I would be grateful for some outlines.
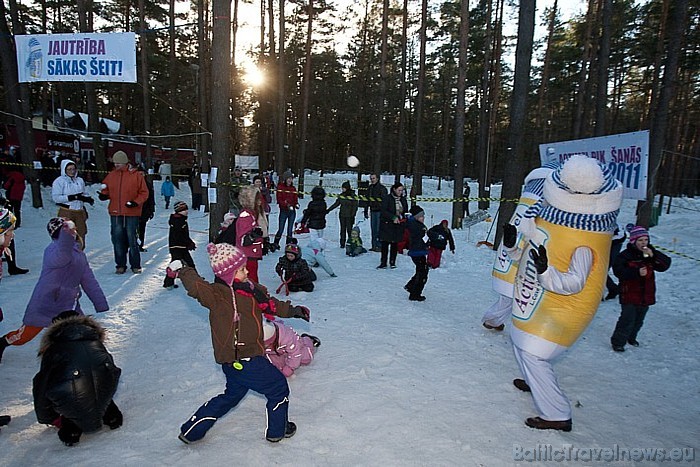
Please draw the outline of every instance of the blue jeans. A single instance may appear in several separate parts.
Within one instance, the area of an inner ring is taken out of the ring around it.
[[[200,440],[222,415],[223,416],[236,406],[251,389],[267,397],[267,425],[266,436],[272,438],[280,438],[284,436],[288,419],[288,404],[289,388],[285,376],[263,356],[258,356],[246,361],[239,361],[244,366],[239,370],[235,369],[231,363],[222,364],[222,369],[226,377],[226,387],[224,393],[218,395],[211,399],[199,408],[181,427],[181,433],[189,442]]]
[[[371,234],[372,236],[371,242],[372,248],[381,248],[381,243],[379,240],[379,235],[380,221],[381,211],[371,211],[370,214]]]
[[[138,239],[139,216],[110,216],[111,224],[111,240],[113,245],[115,262],[117,267],[122,267],[126,268],[127,258],[127,251],[129,258],[129,262],[132,269],[141,267],[139,247],[137,239]]]
[[[287,241],[292,238],[293,234],[293,230],[296,214],[296,210],[292,209],[282,209],[281,207],[279,215],[279,225],[278,230],[276,236],[276,240],[280,238],[284,229],[285,221],[287,224]]]

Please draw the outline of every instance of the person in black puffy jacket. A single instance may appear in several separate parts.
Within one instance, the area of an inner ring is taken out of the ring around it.
[[[279,258],[278,264],[276,266],[276,272],[287,284],[289,291],[294,292],[301,291],[312,292],[314,288],[314,282],[317,278],[313,270],[311,270],[306,261],[301,258],[301,248],[296,244],[291,243],[285,246],[285,255]]]
[[[122,425],[123,417],[113,400],[121,372],[104,346],[105,330],[91,317],[78,315],[72,311],[62,313],[55,318],[53,324],[47,329],[40,346],[41,367],[33,381],[33,390],[35,411],[39,423],[53,425],[59,428],[58,437],[65,445],[70,446],[78,443],[83,432],[98,431],[104,423],[114,430]]]
[[[453,237],[448,225],[449,224],[448,220],[442,220],[440,223],[430,228],[427,234],[429,239],[428,248],[428,255],[427,262],[429,267],[435,269],[440,267],[442,253],[447,247],[448,243],[452,254],[455,254],[455,245]]]
[[[308,227],[311,235],[319,238],[323,238],[323,232],[326,226],[326,216],[328,209],[325,199],[326,194],[324,189],[320,186],[317,186],[312,189],[311,194],[312,199],[304,211],[301,224]]]

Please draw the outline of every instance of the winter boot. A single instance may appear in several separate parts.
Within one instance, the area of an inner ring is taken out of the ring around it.
[[[274,252],[280,249],[280,244],[281,235],[275,235],[275,238],[273,242],[270,246],[270,251],[273,252]]]
[[[524,379],[521,379],[517,378],[513,380],[513,385],[518,389],[524,392],[531,392],[531,389]]]
[[[11,419],[12,418],[8,415],[4,415],[0,416],[0,427],[4,426],[10,423]]]
[[[319,347],[321,344],[321,342],[319,338],[315,336],[304,333],[305,334],[301,334],[301,337],[307,337],[313,342],[313,346],[315,347]]]
[[[115,401],[111,401],[107,408],[103,417],[103,423],[109,427],[112,430],[116,429],[122,426],[123,422],[123,416],[121,412],[114,402]]]
[[[62,419],[60,428],[58,432],[58,436],[61,441],[67,446],[72,446],[78,443],[82,434],[82,430],[73,422],[71,420],[61,416]]]
[[[286,427],[285,433],[283,437],[267,437],[266,439],[270,442],[271,442],[275,443],[280,441],[284,438],[289,438],[293,436],[296,432],[296,425],[292,422],[287,422]]]
[[[11,275],[19,275],[28,273],[29,271],[28,269],[20,268],[16,265],[16,260],[15,243],[13,238],[9,248],[10,252],[10,255],[5,255],[7,259],[8,269],[8,273]]]
[[[2,356],[5,350],[9,345],[5,337],[0,337],[0,363],[2,360]]]
[[[501,331],[503,331],[505,327],[504,323],[497,326],[495,326],[491,325],[485,322],[483,322],[483,327],[490,330]]]
[[[562,421],[553,421],[545,420],[540,417],[534,417],[526,419],[525,424],[530,427],[537,429],[544,430],[557,430],[566,432],[570,432],[572,429],[572,420],[570,419]]]
[[[426,300],[426,297],[418,294],[412,294],[409,296],[409,300],[412,301],[417,301],[421,302]]]

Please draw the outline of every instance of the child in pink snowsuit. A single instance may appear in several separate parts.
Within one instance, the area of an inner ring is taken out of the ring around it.
[[[298,335],[291,327],[284,325],[282,321],[273,321],[265,320],[263,323],[264,339],[264,343],[268,360],[283,373],[286,377],[290,377],[300,365],[309,365],[313,359],[316,348],[320,346],[321,342],[317,337],[306,334]]]

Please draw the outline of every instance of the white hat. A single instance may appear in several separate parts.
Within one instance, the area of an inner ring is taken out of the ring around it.
[[[604,214],[619,210],[622,201],[623,191],[621,183],[615,179],[611,171],[594,159],[581,155],[575,155],[566,161],[546,179],[544,185],[543,196],[548,204],[564,212],[580,214]]]

